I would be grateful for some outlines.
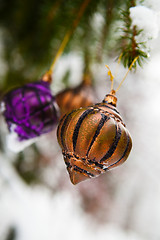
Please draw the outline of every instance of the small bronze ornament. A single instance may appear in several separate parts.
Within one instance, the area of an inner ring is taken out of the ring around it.
[[[62,116],[66,113],[78,108],[82,107],[86,107],[95,103],[95,94],[92,85],[91,79],[89,75],[84,75],[82,82],[80,85],[74,88],[68,88],[62,91],[56,95],[56,101],[59,107],[61,112],[61,116]]]
[[[75,184],[90,178],[95,177],[109,170],[122,164],[127,158],[131,150],[132,146],[132,141],[129,133],[116,107],[117,98],[113,89],[110,94],[106,95],[103,101],[92,106],[77,109],[70,112],[64,115],[60,121],[57,132],[58,141],[61,147],[64,158],[65,163],[70,176],[71,182]]]

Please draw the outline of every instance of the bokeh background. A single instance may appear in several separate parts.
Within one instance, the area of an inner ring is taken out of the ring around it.
[[[16,154],[8,148],[6,143],[7,127],[2,113],[0,119],[0,240],[29,240],[71,239],[101,240],[105,239],[116,240],[160,240],[160,159],[159,155],[160,147],[160,133],[159,126],[160,112],[159,108],[160,100],[160,47],[159,43],[160,35],[151,44],[150,56],[143,66],[130,73],[125,82],[117,94],[118,100],[117,106],[131,134],[133,141],[133,148],[127,161],[124,165],[94,179],[83,182],[75,186],[71,184],[56,137],[56,127],[52,132],[42,136],[33,144]],[[82,1],[46,0],[48,1],[26,0],[22,1],[16,0],[0,0],[0,93],[2,98],[3,94],[13,87],[37,80],[47,71],[67,30],[71,26],[76,13]],[[126,7],[124,1],[100,0],[92,0],[67,46],[63,55],[59,60],[56,65],[51,86],[53,93],[56,94],[63,89],[80,84],[86,66],[90,68],[95,94],[96,101],[101,101],[106,93],[110,92],[110,83],[105,64],[109,65],[114,75],[116,71],[118,52],[121,47],[119,39],[122,31],[120,27],[123,23],[121,19],[121,10]],[[115,84],[116,86],[120,82],[127,70],[121,63]],[[148,7],[152,6],[153,10],[160,10],[158,1],[145,1]]]

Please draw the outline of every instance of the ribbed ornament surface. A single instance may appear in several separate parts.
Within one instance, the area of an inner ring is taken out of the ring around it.
[[[86,107],[94,104],[95,102],[95,94],[92,86],[90,80],[88,83],[85,79],[85,83],[84,81],[78,86],[74,88],[69,88],[62,91],[56,95],[56,101],[61,111],[61,115],[63,115],[68,112],[73,111],[71,110],[77,109],[81,107]]]
[[[57,133],[58,141],[61,147],[64,158],[72,183],[76,184],[80,182],[89,178],[95,177],[113,168],[118,166],[124,162],[127,158],[130,152],[132,145],[130,134],[126,128],[120,115],[116,108],[112,103],[108,103],[106,100],[101,103],[99,103],[92,106],[78,109],[71,112],[65,115],[61,120],[58,127]]]
[[[30,83],[16,89],[14,89],[6,94],[3,99],[5,109],[3,113],[8,126],[9,131],[12,132],[12,131],[16,132],[20,141],[30,139],[41,135],[50,131],[55,127],[58,120],[57,112],[57,108],[55,103],[55,99],[52,94],[50,88],[49,83],[42,81],[37,81],[39,82]]]

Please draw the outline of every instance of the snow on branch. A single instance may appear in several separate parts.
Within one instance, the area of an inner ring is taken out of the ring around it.
[[[136,6],[135,1],[128,1],[127,9],[124,11],[122,11],[122,17],[123,25],[122,29],[123,33],[121,37],[121,44],[122,60],[125,67],[129,67],[135,58],[138,57],[138,59],[137,63],[141,66],[142,66],[143,61],[149,57],[149,54],[152,48],[153,42],[153,40],[157,38],[158,36],[159,30],[159,26],[158,21],[159,13],[152,9],[148,7],[140,5]],[[136,68],[136,62],[133,67]]]
[[[155,11],[144,6],[135,6],[137,7],[132,7],[129,9],[132,22],[132,27],[136,26],[137,30],[141,32],[136,36],[135,37],[137,44],[144,43],[146,44],[146,51],[150,52],[151,45],[150,41],[158,37],[159,28],[158,23],[158,15]]]

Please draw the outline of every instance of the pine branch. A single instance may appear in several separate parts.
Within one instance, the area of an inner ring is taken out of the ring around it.
[[[122,54],[122,60],[124,67],[129,67],[135,58],[138,57],[138,59],[133,66],[136,70],[137,63],[141,66],[146,58],[148,58],[148,54],[144,51],[142,49],[142,45],[144,50],[145,48],[145,43],[137,43],[136,38],[143,30],[137,30],[137,27],[132,25],[132,21],[130,17],[130,10],[129,12],[130,7],[135,7],[136,5],[135,0],[131,0],[133,1],[128,1],[127,8],[127,10],[123,11],[122,12],[122,21],[124,22],[124,26],[122,29],[124,35],[122,35],[120,39],[121,45],[120,49]]]

